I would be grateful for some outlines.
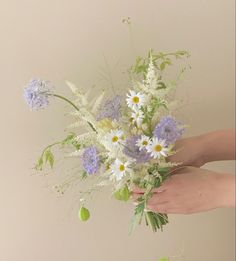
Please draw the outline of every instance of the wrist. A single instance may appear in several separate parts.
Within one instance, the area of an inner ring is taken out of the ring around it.
[[[200,166],[202,166],[208,162],[209,162],[208,159],[208,153],[206,143],[207,138],[205,136],[207,135],[199,135],[201,136],[196,136],[195,139],[195,149],[198,155],[197,155]]]
[[[213,145],[216,141],[215,135],[211,134],[213,133],[208,133],[206,134],[205,134],[198,136],[198,140],[200,148],[201,158],[201,159],[204,165],[205,164],[209,162],[214,161],[212,158],[212,153],[213,155],[212,149],[213,151]]]

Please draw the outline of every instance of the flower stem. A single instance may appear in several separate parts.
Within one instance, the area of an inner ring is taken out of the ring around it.
[[[60,95],[56,94],[52,94],[52,96],[56,97],[65,101],[68,103],[78,111],[80,111],[80,109],[72,102],[68,99]],[[88,124],[92,129],[94,131],[97,133],[96,129],[94,127],[91,123],[87,121]]]

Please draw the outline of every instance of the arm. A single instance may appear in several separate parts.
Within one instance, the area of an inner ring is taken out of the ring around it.
[[[208,162],[224,160],[231,160],[235,159],[235,132],[234,128],[229,130],[224,130],[216,131],[198,136],[193,137],[184,139],[177,141],[175,148],[177,151],[177,153],[169,158],[170,161],[177,162],[182,162],[186,166],[191,166],[200,167]]]
[[[204,159],[205,157],[205,162],[219,161],[222,160],[234,160],[235,158],[235,132],[234,128],[229,130],[224,130],[212,132],[208,134],[203,135],[202,138],[202,142],[205,148],[205,152],[203,154]]]

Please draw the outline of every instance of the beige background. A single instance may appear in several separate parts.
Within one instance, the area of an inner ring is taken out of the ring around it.
[[[172,260],[197,261],[201,260],[216,261],[235,261],[234,250],[234,210],[225,209],[189,216],[170,215],[171,224],[161,233],[153,234],[143,226],[139,228],[132,236],[128,236],[129,221],[133,208],[132,204],[123,204],[109,199],[106,194],[99,195],[91,205],[92,217],[88,223],[81,223],[76,219],[77,202],[69,195],[59,199],[50,189],[51,178],[33,174],[31,167],[44,145],[64,137],[64,127],[72,120],[64,117],[65,107],[60,102],[56,102],[46,111],[30,113],[22,98],[23,87],[33,75],[52,80],[60,93],[69,94],[64,84],[64,79],[69,79],[79,85],[90,87],[96,83],[95,91],[108,86],[99,73],[101,66],[107,73],[103,55],[111,68],[119,61],[112,75],[116,88],[126,87],[123,70],[133,63],[136,54],[144,55],[150,47],[156,50],[169,51],[180,49],[189,50],[192,55],[190,62],[192,67],[179,89],[179,95],[185,99],[185,104],[179,112],[179,117],[191,125],[187,135],[193,135],[221,128],[234,127],[234,106],[235,34],[234,30],[235,8],[234,0],[148,0],[144,1],[118,0],[95,0],[91,1],[79,0],[0,0],[0,62],[1,88],[0,116],[1,120],[0,137],[0,261],[76,261],[81,260],[92,261],[114,261],[118,260],[157,261],[161,256],[178,255],[182,250],[185,258],[173,258]],[[234,162],[210,163],[209,169],[234,173]],[[128,15],[132,20],[132,41],[128,29],[120,20]],[[61,168],[62,164],[59,160],[55,178],[70,170],[68,166]]]

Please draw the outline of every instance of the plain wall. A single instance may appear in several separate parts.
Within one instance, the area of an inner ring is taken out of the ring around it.
[[[111,74],[116,88],[128,88],[126,81],[125,71],[134,61],[136,55],[145,55],[150,48],[159,51],[172,51],[184,49],[191,53],[190,63],[192,68],[186,75],[178,90],[178,97],[184,98],[184,106],[178,111],[179,118],[190,125],[186,137],[218,129],[234,127],[235,45],[235,2],[231,0],[164,0],[118,0],[95,0],[91,1],[79,0],[0,0],[0,88],[1,92],[0,109],[1,128],[0,135],[0,261],[112,261],[128,260],[143,261],[156,261],[163,256],[174,256],[183,253],[184,257],[171,259],[190,261],[206,260],[210,261],[235,260],[234,248],[235,240],[235,213],[233,209],[220,209],[205,213],[185,216],[181,215],[170,215],[170,223],[163,232],[153,233],[143,225],[130,237],[128,233],[133,207],[132,203],[124,204],[111,199],[108,192],[98,194],[90,206],[92,216],[89,222],[81,223],[77,218],[78,202],[74,192],[61,198],[52,192],[51,185],[71,170],[70,161],[63,165],[61,159],[58,163],[55,173],[46,172],[46,177],[35,173],[31,168],[44,146],[65,136],[65,126],[73,121],[63,116],[69,109],[60,102],[55,102],[46,110],[35,113],[30,112],[23,100],[22,93],[24,87],[30,78],[36,76],[50,80],[54,83],[58,92],[70,95],[63,81],[68,79],[80,86],[88,88],[94,85],[94,94],[103,88],[109,88],[109,84],[102,76],[102,72],[106,74],[114,68]],[[216,171],[234,173],[234,162],[209,163],[208,168]],[[131,17],[132,25],[131,34],[128,26],[122,23],[122,18]]]

